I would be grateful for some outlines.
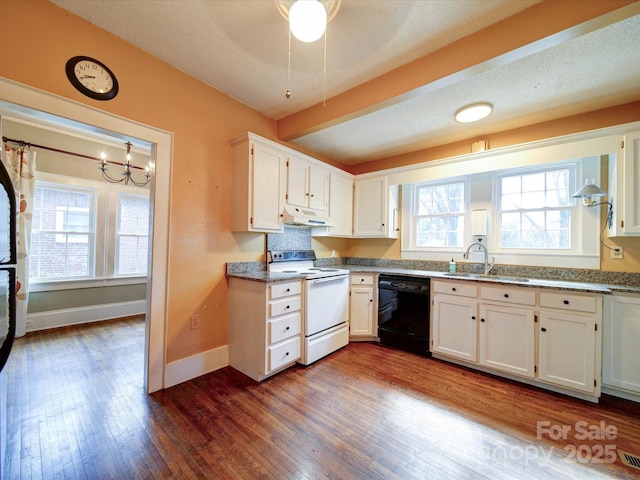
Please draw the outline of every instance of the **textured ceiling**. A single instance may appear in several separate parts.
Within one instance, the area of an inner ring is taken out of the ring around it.
[[[348,165],[510,128],[640,99],[640,3],[627,7],[626,13],[567,36],[560,36],[544,48],[508,56],[431,84],[408,96],[315,129],[291,140]],[[288,28],[272,0],[138,0],[116,1],[53,0],[57,4],[276,120],[323,102],[323,40],[308,45],[292,40],[290,85],[287,72]],[[538,0],[343,0],[340,10],[327,29],[326,97],[330,98],[424,56],[488,26],[537,4]],[[453,112],[462,105],[478,100],[491,101],[496,106],[494,115],[478,124],[463,126],[452,121]],[[289,100],[283,96],[288,87],[293,94]]]

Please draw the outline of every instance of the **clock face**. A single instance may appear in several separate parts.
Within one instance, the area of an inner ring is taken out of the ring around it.
[[[116,78],[109,68],[100,62],[89,57],[80,56],[71,58],[67,63],[66,68],[67,76],[74,87],[84,94],[92,98],[99,100],[108,100],[115,97],[118,91],[118,84]]]

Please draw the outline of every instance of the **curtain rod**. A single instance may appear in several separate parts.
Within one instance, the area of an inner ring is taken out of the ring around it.
[[[101,158],[97,157],[69,151],[59,149],[42,145],[34,144],[23,140],[19,140],[8,138],[2,135],[2,142],[9,142],[17,144],[22,147],[24,146],[38,148],[51,151],[58,153],[79,157],[85,159],[94,160],[100,162],[104,161]],[[125,163],[117,162],[118,161],[105,160],[105,163],[110,164],[121,166],[125,166]],[[130,168],[146,171],[146,167],[142,167],[135,165],[131,164]]]

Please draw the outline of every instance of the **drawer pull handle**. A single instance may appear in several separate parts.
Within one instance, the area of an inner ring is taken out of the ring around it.
[[[285,356],[289,356],[289,352],[287,352],[286,351]]]
[[[474,316],[471,317],[472,320],[476,320],[476,317]]]
[[[455,293],[456,289],[455,286],[454,288],[453,286],[452,291],[454,291]]]
[[[288,309],[291,307],[288,305],[284,308]]]
[[[290,292],[290,288],[288,288],[287,287],[286,292]]]
[[[505,292],[504,297],[505,298],[509,298],[509,294],[506,294]]]
[[[290,328],[288,325],[285,330],[287,331],[291,329]]]
[[[569,305],[570,301],[569,303],[569,300],[565,300],[562,302],[566,305]]]
[[[484,324],[485,320],[484,318],[483,318],[481,318],[481,322],[483,322]]]
[[[542,327],[541,330],[542,332],[546,332],[547,331],[545,327]]]

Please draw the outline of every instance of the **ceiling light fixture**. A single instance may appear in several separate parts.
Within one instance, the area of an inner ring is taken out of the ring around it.
[[[326,64],[327,36],[326,26],[333,19],[340,7],[342,0],[274,0],[279,13],[289,22],[288,67],[287,87],[285,96],[288,100],[292,95],[290,90],[291,70],[291,35],[302,42],[311,43],[324,36],[323,96],[323,105],[326,105]]]
[[[139,187],[145,187],[150,181],[150,168],[148,165],[145,169],[145,176],[146,180],[138,182],[132,176],[131,168],[141,170],[144,168],[131,164],[131,149],[132,145],[131,142],[126,142],[126,159],[125,163],[111,161],[107,161],[105,152],[100,153],[100,159],[99,170],[101,170],[103,178],[111,183],[123,183],[127,185],[130,183]],[[124,166],[124,170],[122,174],[122,178],[118,179],[111,177],[107,172],[107,164],[109,163]]]
[[[489,103],[485,102],[481,102],[468,105],[461,108],[455,113],[455,120],[460,123],[468,123],[477,121],[487,117],[492,113],[493,109],[493,105]]]
[[[309,43],[314,42],[323,36],[326,30],[327,18],[327,13],[323,5],[318,0],[297,0],[291,7],[289,11],[289,21],[291,32],[298,40]]]

